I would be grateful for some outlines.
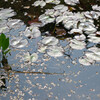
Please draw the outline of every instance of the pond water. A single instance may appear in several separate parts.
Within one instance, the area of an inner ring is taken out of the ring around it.
[[[2,57],[2,52],[0,55],[0,100],[100,100],[100,41],[100,2],[97,0],[83,0],[85,1],[79,0],[44,0],[46,1],[38,0],[39,1],[33,0],[0,0],[0,33],[4,33],[10,39],[10,44],[9,48],[11,49],[10,54],[8,52],[7,57]]]

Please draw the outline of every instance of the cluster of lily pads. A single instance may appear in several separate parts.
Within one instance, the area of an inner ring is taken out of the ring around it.
[[[79,57],[79,62],[83,65],[90,65],[95,63],[95,61],[98,62],[100,61],[100,48],[99,48],[95,46],[91,47],[90,47],[87,52],[85,52],[84,56],[80,58]]]
[[[92,8],[94,10],[90,11],[76,12],[78,13],[74,12],[72,13],[68,7],[62,4],[60,4],[55,6],[54,5],[53,9],[46,9],[44,14],[40,15],[39,19],[43,24],[44,25],[48,24],[49,23],[56,23],[57,26],[59,26],[60,22],[66,29],[67,31],[68,29],[68,34],[73,34],[74,36],[75,37],[68,42],[70,42],[69,46],[74,49],[78,49],[81,50],[85,48],[86,47],[86,43],[85,41],[87,40],[92,43],[96,43],[99,44],[100,42],[100,32],[98,31],[97,30],[98,26],[95,26],[94,22],[94,18],[97,21],[100,16],[100,7],[96,5],[93,5]],[[83,61],[83,58],[86,58],[84,57],[82,57],[81,60],[79,59],[79,62],[84,65],[89,65],[95,61],[99,61],[97,60],[100,59],[100,55],[94,55],[93,53],[88,54],[87,52],[85,55],[85,56],[88,55],[86,56],[91,56],[89,59],[88,57],[88,59],[90,62],[91,63],[87,62],[81,63],[81,61]],[[65,3],[69,5],[75,5],[79,3],[79,0],[64,0]],[[93,59],[93,60],[94,61],[90,61],[90,58],[92,57],[93,56],[93,58],[96,58],[96,56],[98,57],[97,59]],[[85,61],[87,61],[87,59],[84,60]]]
[[[0,12],[0,33],[7,33],[11,30],[9,29],[13,29],[11,28],[17,29],[19,28],[24,24],[21,20],[17,19],[12,19],[10,18],[16,15],[16,14],[13,10],[9,8],[10,9],[1,9]]]
[[[63,56],[63,53],[64,53],[64,49],[62,48],[62,46],[59,45],[59,40],[56,38],[52,36],[44,37],[41,41],[39,45],[38,51],[42,53],[47,53],[49,55],[53,57],[60,57],[60,56]],[[58,45],[59,45],[59,46]]]

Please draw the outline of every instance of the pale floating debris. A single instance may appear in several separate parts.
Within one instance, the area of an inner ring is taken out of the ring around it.
[[[73,25],[75,25],[74,21],[67,21],[64,25],[65,28],[69,30],[70,29],[74,27]]]
[[[91,59],[87,58],[89,57],[84,56],[84,57],[79,58],[79,63],[83,65],[88,66],[95,63],[95,61]]]
[[[33,25],[31,26],[26,28],[25,32],[24,30],[24,35],[27,37],[33,38],[37,38],[37,37],[41,36],[41,33],[38,27],[36,27]]]
[[[0,10],[0,19],[3,20],[1,19],[6,19],[15,15],[16,14],[12,9],[8,8],[9,9],[4,9]]]
[[[3,20],[5,19],[1,20],[0,21],[0,26],[3,25],[5,25],[7,22],[7,20]]]
[[[52,46],[48,47],[47,55],[48,54],[50,56],[55,57],[59,57],[63,56],[64,49],[61,47],[55,46]]]
[[[57,45],[59,41],[58,39],[52,36],[47,36],[49,37],[45,37],[45,38],[41,40],[42,43],[46,45]]]
[[[71,48],[81,50],[85,48],[86,44],[84,41],[81,41],[74,39],[72,40],[71,40],[69,45]]]
[[[89,11],[85,12],[84,11],[84,15],[88,18],[93,19],[98,19],[98,18],[100,15],[100,13],[93,11],[89,12]]]
[[[84,30],[86,34],[90,34],[97,31],[98,30],[94,27],[90,26],[88,28],[84,28]]]
[[[14,29],[19,28],[24,24],[21,20],[17,19],[8,19],[7,25],[11,28],[16,28]]]
[[[100,61],[100,55],[96,54],[92,52],[86,52],[85,55],[88,56],[86,57],[95,61]]]
[[[65,19],[66,19],[66,16],[58,16],[56,19],[56,24],[60,23],[61,22]]]
[[[100,31],[97,31],[96,34],[98,36],[100,36]]]
[[[94,34],[92,34],[88,35],[88,39],[89,37],[88,41],[94,43],[100,43],[100,37],[96,36],[95,32]]]
[[[28,62],[36,62],[38,58],[38,57],[37,53],[30,54],[29,52],[23,54],[25,55],[21,58],[25,61]]]
[[[86,34],[91,34],[95,32],[96,32],[97,28],[96,30],[94,23],[93,25],[93,20],[90,20],[86,21],[85,19],[85,22],[81,22],[78,26],[80,30],[81,28],[84,32],[85,31]]]
[[[97,10],[100,11],[100,6],[96,5],[93,5],[92,8],[93,10]]]
[[[71,5],[75,5],[79,3],[79,0],[64,0],[65,3]]]
[[[74,36],[75,39],[81,41],[85,40],[86,38],[87,37],[83,34],[79,35]]]
[[[90,51],[100,56],[100,48],[93,46],[95,47],[91,47],[87,50]]]
[[[73,29],[68,33],[71,34],[82,34],[83,33],[81,29]]]
[[[42,1],[44,0],[37,0],[39,1],[35,1],[34,4],[31,5],[38,7],[36,6],[41,6],[42,9],[46,4],[46,3],[55,4],[59,4],[60,2],[60,0],[48,0]]]
[[[10,44],[12,47],[17,48],[21,48],[25,47],[28,43],[29,42],[25,39],[22,39],[22,37],[13,37],[15,38],[11,39]]]
[[[47,3],[42,0],[38,0],[34,2],[33,6],[37,6],[35,7],[39,6],[44,7],[46,4]]]
[[[41,53],[45,53],[47,48],[47,46],[41,45],[40,45],[38,49],[39,52]]]
[[[39,16],[39,20],[43,23],[43,25],[54,22],[55,20],[56,19],[48,15],[44,14],[43,14]]]
[[[48,15],[52,17],[56,17],[54,16],[55,10],[53,9],[46,9],[45,15]]]
[[[57,4],[61,3],[60,2],[60,0],[45,0],[46,3]]]
[[[0,25],[0,33],[5,33],[9,32],[10,29],[9,28],[5,23],[4,25]]]
[[[68,7],[61,4],[56,6],[55,5],[54,10],[61,12],[64,12],[68,10]]]

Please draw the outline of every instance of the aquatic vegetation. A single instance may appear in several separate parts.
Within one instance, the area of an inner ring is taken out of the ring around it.
[[[42,1],[44,0],[37,0],[39,1],[35,1],[33,5],[33,6],[37,6],[35,7],[40,6],[42,9],[45,5],[46,6],[47,3],[55,4],[59,4],[60,2],[60,0],[48,0]]]
[[[83,34],[79,35],[74,36],[75,39],[81,41],[85,40],[86,38],[87,37]]]
[[[96,61],[100,61],[100,55],[96,54],[93,52],[86,52],[85,54],[88,58],[93,60]]]
[[[88,35],[88,39],[89,37],[88,41],[94,43],[100,43],[100,37],[98,37],[95,33],[93,34]]]
[[[11,28],[17,29],[21,27],[21,26],[25,24],[20,20],[18,19],[8,19],[7,26]]]
[[[26,62],[33,63],[31,62],[36,62],[38,58],[38,57],[37,53],[32,53],[31,55],[28,51],[27,53],[24,53],[22,59]]]
[[[85,55],[88,56],[86,57],[95,61],[100,61],[100,48],[94,46],[89,48],[88,47],[88,52],[85,53]]]
[[[64,55],[64,49],[61,47],[55,46],[51,46],[46,49],[48,49],[47,53],[48,55],[56,58],[56,57],[60,57]]]
[[[12,37],[14,38],[10,40],[10,45],[15,48],[22,48],[26,46],[27,46],[28,42],[27,40],[22,38],[23,37]]]
[[[55,57],[59,57],[64,55],[64,49],[60,46],[58,46],[59,40],[56,38],[52,36],[47,36],[49,37],[44,37],[40,42],[38,45],[38,51],[41,53],[46,53],[50,56]]]
[[[9,48],[9,39],[10,38],[6,37],[6,35],[2,33],[0,36],[0,49],[3,57],[4,56],[11,50],[7,48]]]
[[[31,39],[35,38],[40,37],[42,33],[40,29],[42,27],[50,23],[54,23],[55,25],[55,27],[53,31],[53,34],[56,34],[58,37],[63,35],[63,33],[65,37],[66,34],[69,35],[73,36],[73,38],[70,38],[68,42],[69,42],[69,47],[71,47],[73,49],[81,50],[85,48],[87,44],[86,43],[85,41],[87,40],[92,43],[100,43],[100,34],[97,30],[98,27],[94,24],[94,19],[97,20],[100,16],[99,10],[99,6],[95,5],[92,6],[93,10],[93,11],[74,12],[73,10],[75,10],[74,6],[78,4],[79,4],[79,0],[64,0],[65,4],[67,4],[68,5],[61,4],[60,5],[60,0],[39,0],[37,1],[36,1],[31,5],[36,7],[39,6],[43,8],[47,4],[56,4],[51,8],[53,9],[45,9],[45,12],[39,16],[38,21],[39,22],[35,22],[26,28],[23,33],[28,39],[32,38]],[[38,47],[37,52],[42,53],[46,53],[50,56],[54,57],[58,57],[63,56],[64,52],[63,48],[60,44],[58,39],[56,37],[52,36],[43,36],[43,37],[40,41]],[[13,29],[19,28],[24,24],[21,20],[17,19],[8,19],[16,14],[12,9],[2,9],[0,10],[1,14],[1,19],[4,14],[6,14],[6,17],[1,20],[0,21],[0,32],[4,32],[5,33],[9,32],[10,29],[15,28]],[[22,38],[23,37],[15,37],[10,40],[10,45],[15,48],[22,48],[28,45],[28,41],[27,40]],[[91,54],[90,52],[88,53],[86,52],[84,57],[81,58],[80,62],[82,63],[86,61],[87,63],[87,65],[91,65],[92,61],[91,63],[90,59],[92,55],[95,59],[96,57],[93,51]],[[57,27],[60,27],[61,24],[62,26],[62,31],[61,35],[59,32],[59,28],[57,30]],[[72,11],[70,7],[71,6],[66,6],[69,5],[71,5],[73,6]],[[50,33],[51,32],[47,33],[50,34]],[[84,59],[86,57],[85,61]],[[97,59],[99,59],[98,57]]]
[[[47,3],[42,0],[41,1],[39,0],[33,3],[35,4],[32,5],[36,6],[39,6],[44,7],[46,4]]]
[[[94,5],[92,6],[93,10],[95,10],[100,11],[100,6],[96,5]]]
[[[78,49],[81,50],[85,48],[86,44],[84,41],[81,41],[76,39],[72,39],[71,41],[70,39],[70,43],[69,46],[74,49]]]
[[[88,51],[90,51],[100,56],[100,48],[99,48],[95,46],[88,48]]]
[[[79,0],[64,0],[65,3],[71,5],[75,5],[79,3]]]
[[[9,9],[1,9],[0,12],[0,20],[8,19],[10,17],[14,16],[16,14],[12,9],[8,8]]]
[[[41,40],[41,44],[42,43],[45,45],[57,45],[59,41],[58,39],[52,36],[47,36],[49,37],[45,37]]]
[[[43,25],[53,22],[54,22],[55,18],[49,16],[44,14],[43,14],[39,16],[39,20],[43,23]]]
[[[88,47],[88,51],[84,53],[84,56],[80,58],[79,57],[79,61],[82,65],[86,65],[87,66],[95,63],[95,61],[99,62],[100,60],[100,48],[94,46],[89,48]]]
[[[26,28],[24,32],[24,35],[27,37],[32,38],[36,38],[42,35],[41,34],[41,33],[38,27],[33,25],[31,25],[31,26]]]
[[[46,53],[47,48],[48,47],[43,44],[40,44],[38,47],[38,51],[41,53]]]
[[[9,32],[9,27],[5,24],[1,25],[0,26],[0,33],[5,33]]]
[[[71,34],[82,34],[83,33],[81,29],[73,29],[68,33]]]
[[[94,64],[96,62],[94,60],[87,57],[88,56],[84,56],[80,58],[79,59],[79,63],[83,65],[88,66]]]
[[[100,15],[100,13],[99,12],[91,11],[92,12],[86,11],[88,12],[84,12],[84,14],[87,18],[94,19],[98,19],[98,18]]]

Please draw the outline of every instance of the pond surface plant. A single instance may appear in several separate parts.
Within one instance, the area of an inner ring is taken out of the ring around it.
[[[0,34],[0,49],[3,56],[7,56],[6,55],[10,50],[9,48],[8,50],[9,44],[9,38],[6,38],[5,34],[1,33],[3,34]]]

